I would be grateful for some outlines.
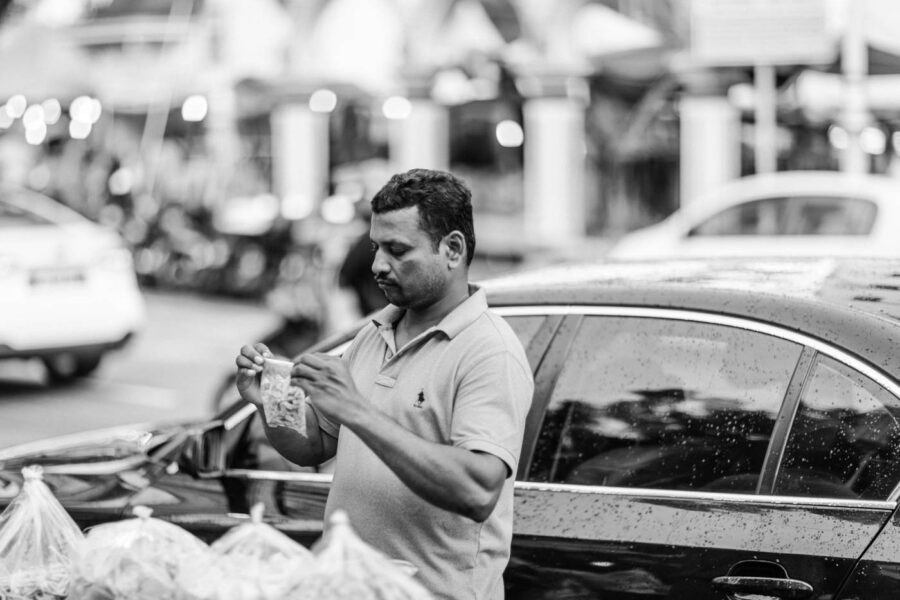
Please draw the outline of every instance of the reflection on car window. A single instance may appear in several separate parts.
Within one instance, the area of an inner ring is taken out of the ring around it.
[[[788,439],[784,457],[776,482],[775,493],[789,495],[885,500],[900,479],[900,401],[879,385],[829,358],[820,357],[801,395],[800,405]]]
[[[872,231],[878,207],[871,201],[858,198],[818,196],[793,196],[768,198],[752,201],[724,210],[692,229],[689,236],[791,235],[810,236],[825,235],[867,235]]]
[[[798,345],[753,332],[702,323],[636,318],[589,317],[584,320],[553,391],[529,473],[529,480],[573,484],[754,493],[774,423],[801,350]]]
[[[505,316],[504,318],[509,324],[516,334],[524,349],[528,347],[546,317],[541,314],[536,316]]]

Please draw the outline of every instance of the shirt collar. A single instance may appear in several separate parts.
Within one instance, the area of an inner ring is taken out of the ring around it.
[[[469,284],[469,297],[457,306],[438,323],[433,329],[444,332],[448,337],[452,339],[474,321],[488,309],[486,295],[483,289],[476,285]],[[372,317],[373,322],[378,328],[391,327],[403,316],[405,310],[394,305],[388,305]]]

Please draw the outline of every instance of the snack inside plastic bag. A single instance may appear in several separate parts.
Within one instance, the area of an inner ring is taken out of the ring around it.
[[[288,590],[297,585],[312,567],[314,559],[312,552],[262,520],[264,507],[261,502],[252,507],[250,522],[234,527],[211,545],[212,553],[211,560],[205,564],[186,565],[178,577],[181,585],[190,600],[281,600],[287,597]]]
[[[171,523],[151,517],[152,509],[138,505],[134,510],[135,518],[102,524],[88,530],[73,569],[73,578],[69,600],[176,600],[182,596],[177,582],[180,571],[185,565],[207,562],[211,551],[208,545],[185,530]]]
[[[265,358],[260,385],[264,412],[267,423],[271,426],[290,427],[305,436],[306,431],[305,409],[307,398],[302,388],[290,385],[291,371],[293,365],[291,361],[272,358]]]
[[[330,528],[312,549],[316,557],[315,567],[291,592],[289,597],[294,600],[433,600],[432,595],[410,575],[410,565],[404,566],[402,561],[394,561],[360,539],[351,528],[347,514],[342,511],[335,511],[329,519]]]
[[[21,490],[0,516],[0,598],[15,600],[48,600],[67,597],[69,590],[71,564],[78,547],[84,537],[80,529],[43,481],[43,468],[34,464],[21,470],[25,480]]]

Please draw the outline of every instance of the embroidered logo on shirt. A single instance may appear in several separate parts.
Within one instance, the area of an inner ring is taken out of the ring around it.
[[[419,391],[417,399],[413,405],[416,408],[422,408],[423,403],[425,402],[424,392],[425,391],[421,390]]]

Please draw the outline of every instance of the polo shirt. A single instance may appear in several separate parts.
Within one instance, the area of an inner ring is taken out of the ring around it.
[[[337,508],[346,511],[352,527],[363,540],[391,558],[407,560],[419,568],[416,577],[438,598],[497,600],[503,598],[502,574],[509,560],[513,522],[513,485],[533,389],[533,376],[520,341],[505,320],[488,309],[485,292],[472,285],[469,296],[438,324],[397,349],[393,330],[404,310],[389,304],[356,337],[344,355],[357,388],[375,406],[405,428],[426,440],[495,455],[505,463],[509,472],[494,512],[482,523],[432,505],[413,492],[351,431],[320,417],[320,428],[338,439],[333,481],[326,506],[326,520]]]

